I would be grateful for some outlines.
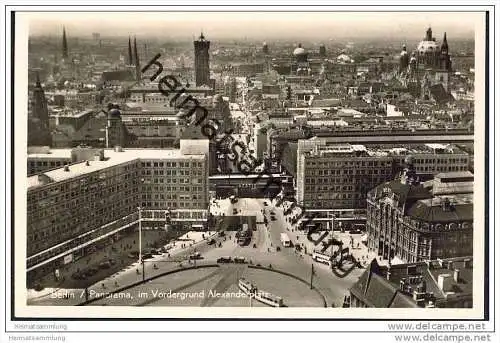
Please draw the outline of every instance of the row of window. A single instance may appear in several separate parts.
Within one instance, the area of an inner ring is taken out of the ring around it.
[[[370,174],[379,175],[377,174],[386,175],[392,175],[393,172],[392,169],[378,170],[380,169],[348,169],[338,170],[340,169],[334,170],[320,170],[314,169],[316,170],[307,170],[305,171],[308,175],[313,176],[320,175],[318,176],[341,175],[372,175]]]
[[[319,201],[312,201],[304,200],[303,203],[304,207],[311,208],[327,208],[325,209],[334,208],[359,208],[364,207],[366,202],[362,199],[358,200],[341,200]]]
[[[140,203],[143,208],[158,209],[177,208],[186,209],[204,209],[207,207],[205,202],[182,202],[156,201],[144,201]]]
[[[204,196],[200,194],[166,194],[160,193],[162,194],[142,194],[141,199],[146,200],[150,199],[161,200],[174,200],[178,199],[183,200],[200,200],[204,201]]]
[[[367,176],[364,180],[358,180],[351,178],[335,178],[331,177],[327,178],[304,178],[305,185],[313,185],[317,184],[334,186],[336,184],[364,184],[368,188],[372,188],[381,183],[387,181],[391,177],[375,177],[371,176],[371,177]]]
[[[360,167],[358,166],[365,167],[388,167],[392,166],[392,161],[362,161],[358,160],[344,161],[330,161],[326,162],[326,161],[322,162],[312,161],[307,160],[305,163],[306,166],[311,167],[327,167],[331,168],[348,167]],[[355,156],[350,156],[351,158],[355,158]]]
[[[163,167],[172,168],[202,168],[204,163],[200,162],[141,162],[141,166],[144,168],[165,168]]]
[[[161,176],[165,175],[170,176],[174,176],[181,175],[179,176],[199,175],[199,176],[203,175],[203,170],[199,169],[191,169],[189,170],[141,170],[141,175],[145,175],[149,176],[152,175]]]

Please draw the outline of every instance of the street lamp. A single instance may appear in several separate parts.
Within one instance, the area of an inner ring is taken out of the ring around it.
[[[333,245],[334,234],[335,220],[336,218],[335,213],[332,213],[332,217],[331,230],[331,256],[333,256]]]
[[[143,282],[145,279],[145,267],[144,262],[142,256],[142,223],[141,208],[139,205],[138,209],[139,233],[139,262],[142,266],[142,276]]]
[[[141,207],[138,207],[138,217],[139,241],[139,260],[138,260],[140,264],[142,261],[142,222],[141,211]]]

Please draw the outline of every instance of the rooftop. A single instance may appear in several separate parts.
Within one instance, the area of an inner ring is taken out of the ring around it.
[[[68,166],[69,171],[65,171],[64,167],[51,170],[42,173],[54,182],[58,182],[67,180],[84,175],[136,160],[184,160],[188,159],[197,160],[202,160],[206,157],[203,155],[183,155],[179,149],[127,149],[120,152],[113,150],[105,149],[105,159],[101,161],[93,161],[83,162],[75,163]],[[39,175],[28,176],[28,189],[43,186],[45,183],[39,180]],[[53,149],[56,150],[62,150],[69,151],[68,157],[71,157],[71,150],[67,149]]]
[[[431,301],[437,303],[444,303],[456,297],[472,297],[473,285],[473,268],[472,257],[462,257],[443,260],[394,265],[389,267],[381,266],[374,260],[350,290],[352,294],[369,306],[381,308],[397,307],[401,308],[416,307],[428,305]],[[415,300],[422,299],[422,301]]]

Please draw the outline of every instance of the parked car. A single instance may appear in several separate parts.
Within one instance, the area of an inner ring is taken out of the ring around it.
[[[263,204],[265,205],[263,206],[268,206],[268,204],[265,200]]]
[[[233,215],[235,215],[239,212],[238,211],[235,207],[235,209],[233,209]]]
[[[99,266],[100,269],[109,269],[111,267],[111,263],[108,261],[104,261],[100,263]]]
[[[276,221],[277,220],[275,216],[271,216],[271,221]]]
[[[198,252],[196,252],[194,253],[190,255],[189,254],[189,259],[194,260],[202,259],[202,257],[200,253]]]
[[[146,253],[142,255],[142,259],[143,261],[149,259],[153,258],[153,255],[150,253]]]
[[[212,245],[216,243],[215,239],[211,239],[208,243],[208,245]]]
[[[273,211],[271,211],[270,214],[271,216],[275,216],[277,214]]]
[[[234,257],[234,263],[245,263],[246,261],[247,260],[243,257]]]
[[[224,257],[220,257],[217,259],[217,263],[230,263],[232,262],[231,257],[227,257],[228,256]]]
[[[356,230],[351,230],[350,229],[349,234],[361,234],[362,232],[362,231],[358,229]]]

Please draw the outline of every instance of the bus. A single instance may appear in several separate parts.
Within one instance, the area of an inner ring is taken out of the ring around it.
[[[280,297],[267,292],[263,291],[256,290],[255,297],[255,299],[265,304],[269,305],[273,307],[284,307],[283,299]]]
[[[243,291],[246,295],[253,294],[255,293],[256,289],[256,288],[252,283],[247,280],[243,278],[240,278],[238,283],[239,289]]]
[[[287,234],[287,233],[281,233],[280,236],[280,240],[283,246],[286,247],[291,247],[292,243],[290,239]]]
[[[316,252],[313,252],[312,257],[314,261],[329,265],[330,267],[332,264],[332,256],[330,256],[326,254],[318,252],[314,251]]]

